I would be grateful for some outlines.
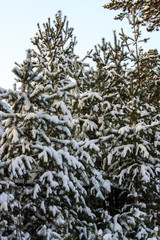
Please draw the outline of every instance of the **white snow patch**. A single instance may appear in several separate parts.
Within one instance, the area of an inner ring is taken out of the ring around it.
[[[112,240],[112,234],[110,233],[108,233],[103,236],[103,240]]]
[[[127,125],[127,126],[120,128],[118,132],[119,134],[124,135],[124,134],[129,132],[130,131],[130,127]]]

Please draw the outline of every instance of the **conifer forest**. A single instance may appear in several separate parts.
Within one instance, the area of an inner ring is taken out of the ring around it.
[[[114,42],[108,42],[104,39],[98,44],[81,59],[75,52],[77,40],[67,18],[59,10],[53,19],[48,18],[47,22],[42,25],[38,24],[37,33],[31,39],[33,48],[27,50],[26,59],[21,63],[16,63],[13,71],[15,75],[15,83],[12,89],[0,89],[0,240],[160,240],[160,55],[154,47],[146,51],[142,48],[149,39],[142,39],[142,31],[147,30],[149,34],[160,29],[160,0],[111,0],[104,5],[104,11],[115,11],[116,15],[115,19],[120,21],[127,20],[132,33],[128,36],[123,28],[120,33],[113,33]]]

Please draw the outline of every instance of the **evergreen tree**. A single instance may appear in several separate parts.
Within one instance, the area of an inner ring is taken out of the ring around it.
[[[120,34],[121,42],[115,41],[114,47],[102,41],[102,45],[97,46],[93,58],[97,65],[97,69],[92,78],[99,83],[102,100],[101,104],[102,108],[100,116],[103,120],[101,135],[99,139],[103,156],[105,175],[112,181],[112,189],[109,199],[109,211],[112,216],[109,223],[110,226],[104,232],[111,235],[113,239],[148,239],[156,237],[159,239],[159,234],[158,230],[159,222],[159,217],[158,212],[160,199],[159,198],[159,142],[160,127],[159,116],[159,96],[158,92],[159,86],[159,54],[152,50],[145,54],[139,44],[141,41],[140,22],[137,13],[134,8],[131,10],[132,14],[128,15],[129,21],[133,30],[133,37],[126,36],[123,30]],[[116,4],[114,0],[115,6],[116,9]]]
[[[120,1],[116,0],[112,0],[108,3],[104,4],[104,8],[117,10],[121,9],[121,13],[116,16],[115,19],[119,19],[121,20],[129,14],[131,14],[132,9],[136,9],[139,15],[139,20],[138,18],[139,23],[141,23],[146,26],[148,31],[159,30],[160,24],[160,13],[159,15],[160,9],[160,1],[158,0],[149,1],[147,0],[124,0]]]
[[[122,29],[119,41],[114,31],[114,44],[108,43],[103,39],[101,44],[95,46],[93,53],[88,53],[87,57],[92,57],[95,67],[90,67],[74,53],[76,40],[66,18],[59,11],[56,15],[52,25],[50,19],[41,28],[38,23],[38,32],[31,40],[36,49],[28,50],[26,60],[21,64],[17,64],[13,70],[16,76],[16,84],[14,90],[0,90],[0,101],[2,123],[4,131],[1,138],[0,163],[0,237],[10,239],[99,239],[127,240],[136,239],[151,240],[160,239],[160,219],[159,214],[160,200],[159,196],[160,188],[160,116],[159,112],[160,94],[160,56],[156,49],[144,52],[140,44],[148,39],[142,40],[140,28],[143,20],[149,22],[149,31],[159,27],[157,12],[153,12],[154,6],[159,6],[157,1],[149,5],[148,1],[111,1],[105,8],[123,10],[117,18],[122,19],[127,16],[133,32],[133,36],[127,36]],[[4,100],[11,106],[11,110],[7,109]]]
[[[69,108],[72,97],[70,99],[70,90],[74,88],[75,82],[70,76],[74,77],[72,63],[76,61],[76,57],[73,53],[73,49],[72,32],[67,23],[66,18],[62,19],[60,11],[56,16],[54,23],[54,27],[51,27],[50,20],[44,26],[44,32],[39,28],[39,32],[32,41],[38,48],[38,51],[34,50],[28,50],[27,55],[27,59],[20,65],[18,64],[13,70],[17,77],[18,89],[10,90],[2,95],[12,108],[12,114],[3,114],[4,126],[4,131],[1,142],[0,174],[2,179],[0,193],[0,206],[1,226],[3,226],[1,232],[2,237],[6,237],[12,239],[92,239],[96,238],[97,226],[96,222],[97,220],[96,210],[94,206],[90,201],[90,195],[96,201],[104,202],[104,196],[110,189],[110,182],[103,179],[100,172],[95,169],[93,161],[88,151],[91,144],[87,144],[87,141],[77,143],[71,134],[72,118]],[[69,45],[65,47],[68,39],[70,41]]]
[[[50,101],[52,101],[52,105],[57,111],[59,115],[60,119],[64,120],[71,124],[72,120],[70,113],[64,114],[68,107],[71,112],[71,102],[73,98],[72,89],[75,89],[76,85],[75,79],[77,74],[84,68],[82,62],[78,61],[78,56],[74,52],[75,45],[77,44],[76,37],[73,36],[73,28],[69,27],[69,24],[65,15],[64,19],[60,11],[56,14],[54,22],[54,26],[51,26],[50,20],[49,18],[47,23],[43,24],[43,31],[38,23],[38,33],[31,40],[33,44],[37,49],[38,51],[34,53],[35,60],[42,69],[44,84],[48,84],[46,80],[49,79],[51,83],[50,88],[52,87],[55,92]],[[53,99],[55,95],[56,100]],[[68,118],[63,119],[64,116]],[[62,116],[59,114],[62,113]]]

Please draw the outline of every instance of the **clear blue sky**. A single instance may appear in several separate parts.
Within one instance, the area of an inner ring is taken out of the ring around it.
[[[62,13],[67,16],[71,27],[74,27],[74,33],[77,37],[78,42],[76,50],[77,54],[82,58],[88,50],[92,48],[101,41],[102,37],[105,37],[107,41],[112,41],[113,37],[113,30],[120,31],[121,27],[123,27],[125,31],[128,31],[128,26],[123,22],[115,21],[114,18],[115,12],[104,9],[102,6],[107,0],[5,0],[0,2],[0,87],[11,88],[14,82],[14,76],[11,71],[14,66],[14,61],[21,63],[25,58],[26,53],[25,50],[33,47],[29,39],[34,36],[37,30],[37,21],[41,24],[47,21],[48,17],[53,18],[58,10],[62,10]],[[160,32],[152,33],[147,35],[151,37],[151,41],[147,44],[147,48],[156,48],[160,51],[159,41],[160,39]]]

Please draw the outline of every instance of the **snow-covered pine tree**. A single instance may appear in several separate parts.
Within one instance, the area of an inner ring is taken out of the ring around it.
[[[77,132],[77,128],[79,128],[79,124],[82,125],[81,122],[86,123],[85,120],[89,122],[81,116],[79,114],[80,109],[79,104],[82,97],[82,93],[86,85],[87,79],[87,73],[85,69],[86,65],[83,60],[79,60],[78,56],[74,52],[74,48],[76,44],[76,39],[73,35],[73,29],[69,27],[66,17],[62,18],[61,12],[58,13],[54,22],[54,27],[51,27],[50,20],[48,20],[48,23],[44,24],[44,30],[43,32],[38,24],[39,32],[36,37],[32,39],[33,44],[39,49],[41,49],[38,54],[36,52],[35,55],[38,60],[38,62],[43,61],[43,75],[45,80],[50,79],[50,86],[54,86],[54,95],[52,101],[52,106],[56,109],[56,114],[63,120],[67,121],[68,125],[71,129],[75,139],[78,141],[78,147],[77,156],[83,164],[87,166],[89,175],[91,179],[91,182],[85,183],[87,186],[88,203],[90,195],[93,199],[96,192],[98,201],[99,203],[102,199],[101,206],[104,201],[100,188],[98,188],[98,183],[94,176],[98,176],[96,177],[103,182],[101,172],[96,171],[94,167],[94,163],[95,155],[98,154],[99,149],[96,145],[94,141],[92,141],[88,138],[84,137],[85,129],[81,128],[82,131]],[[106,184],[102,192],[108,192],[110,188],[109,187],[109,183],[106,179]],[[96,212],[95,207],[92,208],[93,212],[97,213]],[[89,203],[90,207],[93,206]],[[91,169],[88,167],[91,165]],[[71,112],[73,116],[72,119]],[[96,189],[94,189],[96,185]]]
[[[97,68],[90,68],[85,74],[83,84],[84,90],[81,86],[81,92],[78,103],[79,117],[80,122],[79,127],[79,137],[86,138],[90,139],[100,146],[101,145],[98,155],[94,158],[97,165],[101,170],[103,164],[101,160],[106,158],[106,153],[107,153],[105,144],[107,144],[106,133],[108,128],[112,126],[110,124],[112,118],[112,125],[114,117],[117,120],[122,114],[122,108],[124,99],[128,98],[127,81],[125,82],[124,72],[123,68],[125,68],[126,64],[125,62],[126,54],[123,50],[123,46],[120,46],[115,33],[114,34],[114,47],[109,43],[105,42],[105,39],[102,40],[102,45],[98,44],[93,52],[92,57],[94,64]],[[117,59],[116,64],[115,59]]]
[[[39,27],[39,34],[32,40],[38,47],[38,53],[34,50],[29,50],[27,54],[27,58],[21,65],[17,64],[13,71],[16,75],[19,89],[11,90],[2,95],[12,108],[13,114],[3,114],[4,124],[4,132],[2,137],[1,146],[0,172],[2,181],[1,184],[0,212],[2,229],[2,236],[12,239],[92,239],[96,238],[97,224],[97,220],[96,211],[90,201],[90,195],[96,199],[100,199],[104,200],[104,194],[109,191],[110,187],[109,181],[103,180],[100,172],[95,169],[93,161],[88,152],[83,150],[88,147],[87,143],[78,144],[72,137],[69,122],[72,117],[67,106],[70,102],[69,95],[69,90],[76,84],[69,77],[68,73],[72,65],[72,58],[68,58],[69,54],[72,53],[72,44],[69,44],[67,49],[61,46],[66,41],[71,31],[64,17],[63,20],[60,11],[56,16],[54,23],[54,27],[52,27],[49,20],[44,26],[44,32]]]
[[[0,92],[1,98],[3,100],[0,100],[0,141],[3,133],[2,120],[2,115],[5,113],[10,113],[11,111],[11,110],[6,102],[3,101],[4,100],[3,95],[6,91],[4,88],[0,88]],[[2,194],[0,194],[1,211],[3,208],[6,209],[5,200],[7,201],[7,197],[6,193],[3,193],[2,191]],[[1,218],[0,221],[0,230],[1,228],[0,236],[0,238],[3,231],[3,227],[4,227],[6,223],[4,219]],[[0,191],[1,192],[1,190],[3,191],[2,189],[3,181],[1,181],[3,179],[0,179]],[[0,154],[1,156],[1,151]],[[9,200],[9,195],[8,198]]]
[[[101,160],[107,158],[108,151],[108,138],[113,138],[114,130],[122,119],[124,108],[124,100],[128,98],[127,80],[125,78],[125,73],[126,61],[125,63],[126,54],[119,44],[115,34],[114,37],[114,47],[110,43],[106,43],[103,38],[102,45],[96,46],[93,55],[93,59],[96,64],[96,69],[92,68],[84,72],[84,78],[79,82],[78,89],[79,97],[77,103],[77,113],[73,115],[78,127],[78,137],[82,143],[86,142],[85,146],[88,146],[90,154],[95,163],[96,168],[100,170],[103,176],[102,166],[104,162]],[[114,197],[113,194],[106,194],[103,207],[100,202],[94,199],[94,206],[102,206],[95,210],[98,217],[99,215],[99,228],[102,230],[106,229],[106,233],[110,234],[109,223],[110,216],[106,213],[112,214],[113,208],[112,202]],[[112,128],[113,130],[113,134],[107,135],[108,131]],[[112,121],[112,127],[110,126]],[[110,207],[108,203],[108,202],[110,202]]]
[[[66,17],[62,18],[62,14],[59,10],[54,21],[54,26],[51,26],[50,20],[49,18],[47,24],[43,24],[44,29],[42,29],[38,23],[38,32],[35,37],[31,39],[32,43],[35,45],[39,52],[35,52],[36,61],[42,66],[44,79],[48,78],[52,80],[51,85],[55,91],[55,95],[56,100],[52,99],[52,105],[57,111],[60,117],[63,121],[63,117],[67,116],[66,120],[70,126],[71,121],[74,129],[78,126],[77,121],[80,121],[79,116],[80,109],[79,104],[79,98],[81,98],[81,93],[85,91],[84,89],[84,85],[86,78],[86,65],[83,61],[79,60],[78,56],[74,52],[75,47],[77,43],[76,39],[73,35],[73,28],[69,27],[69,25]],[[76,138],[83,139],[78,135],[82,134],[80,130],[76,135],[76,130],[75,130]],[[72,123],[72,119],[70,112],[74,114],[74,118]],[[69,109],[68,115],[63,113]]]
[[[131,13],[131,9],[136,9],[139,13],[139,24],[140,22],[143,26],[147,26],[147,30],[150,31],[157,30],[158,32],[160,25],[160,13],[159,15],[160,9],[160,0],[149,1],[147,0],[120,0],[122,1],[116,0],[110,0],[109,3],[104,4],[104,8],[116,10],[121,10],[121,12],[115,17],[116,21],[117,19],[121,20],[129,14]]]
[[[115,79],[122,79],[123,83],[114,85],[114,89],[120,93],[115,96],[121,95],[121,90],[125,85],[124,93],[128,93],[125,98],[121,98],[121,104],[119,105],[118,118],[112,117],[112,110],[107,115],[111,116],[109,120],[111,126],[106,133],[107,142],[106,149],[108,152],[107,164],[105,164],[107,177],[111,179],[116,189],[113,193],[112,201],[114,199],[113,218],[109,221],[113,239],[155,239],[159,239],[159,217],[158,213],[159,205],[159,181],[160,183],[159,174],[160,167],[159,150],[160,139],[159,104],[159,95],[155,92],[155,88],[159,89],[159,74],[157,74],[159,70],[159,56],[157,53],[146,59],[142,53],[142,50],[139,46],[141,32],[140,31],[140,22],[138,16],[138,11],[133,7],[127,16],[132,27],[133,31],[133,37],[126,36],[122,30],[120,35],[121,39],[121,44],[125,49],[127,53],[126,58],[128,64],[127,68],[123,68],[124,72],[117,78],[114,67],[118,62],[118,56],[114,59],[114,66],[105,66],[106,72],[109,68],[113,73],[112,77],[110,81],[114,83]],[[114,98],[110,100],[113,106],[115,103]],[[151,100],[154,95],[155,102]],[[109,96],[110,88],[107,88]],[[147,67],[144,67],[144,61]],[[105,123],[108,121],[106,117]],[[120,191],[117,192],[118,187]]]
[[[78,56],[74,53],[75,47],[77,43],[76,38],[73,34],[73,28],[69,27],[69,23],[66,17],[62,17],[61,10],[56,14],[54,22],[54,26],[51,26],[51,22],[49,18],[47,23],[43,24],[43,28],[42,29],[38,23],[38,31],[35,36],[31,40],[33,44],[37,49],[39,51],[35,51],[35,60],[38,64],[42,66],[42,72],[44,80],[44,86],[46,79],[50,79],[51,83],[49,87],[55,91],[54,96],[50,99],[52,102],[52,107],[54,107],[59,115],[60,119],[64,120],[71,124],[72,120],[70,113],[67,109],[71,110],[71,102],[73,98],[72,89],[76,89],[76,80],[75,82],[76,75],[79,75],[83,66],[82,62],[78,60]],[[65,119],[62,118],[65,117]]]
[[[30,181],[32,166],[36,162],[32,156],[35,150],[31,145],[31,134],[30,129],[34,132],[35,125],[34,120],[30,120],[35,117],[36,119],[36,114],[32,105],[28,98],[30,94],[30,89],[33,88],[31,80],[37,76],[38,72],[33,72],[33,68],[30,62],[31,58],[31,54],[29,51],[27,58],[21,66],[21,71],[17,66],[14,71],[21,81],[21,87],[20,91],[14,90],[9,90],[1,95],[1,99],[3,97],[10,106],[12,110],[12,113],[2,115],[4,132],[2,136],[1,143],[1,156],[0,163],[1,185],[1,192],[0,196],[1,200],[1,209],[0,213],[1,225],[1,237],[4,237],[12,239],[19,239],[23,237],[29,240],[29,234],[22,230],[23,224],[24,216],[22,216],[22,208],[26,205],[22,202],[23,192],[27,191],[27,187],[26,183]]]
[[[108,43],[102,38],[102,44],[99,44],[96,46],[92,56],[93,61],[96,63],[96,67],[93,71],[91,75],[92,82],[94,82],[92,91],[96,91],[99,96],[101,97],[101,101],[97,102],[97,106],[98,112],[97,116],[98,127],[96,133],[97,144],[100,149],[99,153],[101,156],[99,163],[103,168],[104,172],[104,177],[109,178],[112,184],[111,193],[106,197],[107,203],[107,208],[109,213],[111,217],[109,222],[104,220],[106,226],[105,233],[106,237],[112,235],[113,231],[118,237],[117,226],[115,223],[115,231],[113,228],[112,222],[117,211],[118,205],[121,204],[118,198],[119,194],[123,192],[123,187],[118,186],[113,179],[113,175],[108,174],[108,168],[107,164],[108,158],[108,153],[113,146],[117,140],[115,137],[118,131],[119,126],[125,122],[127,123],[127,119],[124,118],[124,116],[128,111],[125,103],[129,98],[128,81],[126,78],[126,68],[128,63],[127,60],[127,53],[124,48],[122,43],[119,40],[118,42],[116,34],[114,31],[114,44]],[[121,200],[122,202],[123,194]]]

